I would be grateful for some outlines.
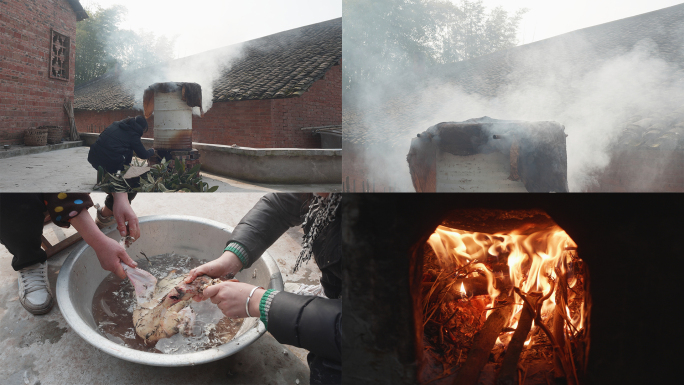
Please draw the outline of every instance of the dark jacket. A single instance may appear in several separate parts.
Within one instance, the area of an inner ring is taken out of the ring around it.
[[[341,271],[341,215],[338,207],[338,214],[333,222],[319,234],[312,244],[313,256],[322,273],[321,283],[328,299],[281,292],[274,297],[268,316],[268,330],[279,342],[307,349],[316,356],[316,360],[323,361],[323,365],[329,368],[338,368],[341,361],[340,329],[342,302],[340,297],[342,288]],[[300,194],[272,193],[264,196],[242,219],[232,234],[231,240],[241,243],[248,252],[247,268],[257,259],[290,227],[301,225],[308,210],[313,194]],[[309,228],[303,228],[306,233]]]
[[[145,127],[140,124],[133,118],[129,118],[115,122],[106,128],[99,136],[96,142],[91,147],[88,156],[88,160],[92,166],[96,169],[101,165],[107,172],[114,173],[119,170],[123,170],[124,165],[130,165],[134,151],[140,159],[147,159],[154,154],[154,149],[146,150],[143,145],[141,139]]]

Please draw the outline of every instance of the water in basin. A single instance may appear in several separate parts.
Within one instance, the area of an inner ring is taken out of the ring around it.
[[[110,340],[126,347],[148,352],[172,354],[188,353],[207,349],[221,345],[231,340],[239,331],[243,323],[243,319],[231,319],[224,316],[217,306],[209,301],[196,302],[192,301],[190,305],[193,309],[196,315],[192,336],[185,336],[179,333],[169,338],[160,339],[156,344],[146,344],[144,340],[135,333],[132,315],[137,305],[134,289],[129,280],[122,280],[110,273],[102,282],[96,290],[93,300],[92,308],[94,320],[98,326],[96,330]],[[149,257],[149,263],[145,258],[139,259],[134,257],[138,263],[138,267],[149,272],[159,280],[169,276],[184,276],[193,268],[207,262],[186,256],[171,253]]]

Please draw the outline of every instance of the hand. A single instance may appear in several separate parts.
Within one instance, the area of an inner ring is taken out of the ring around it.
[[[117,227],[122,237],[129,235],[136,240],[140,238],[140,231],[137,217],[130,204],[127,193],[114,193],[113,195],[114,201],[113,210],[112,210],[117,223]],[[128,227],[126,224],[128,221]]]
[[[103,234],[97,226],[88,212],[88,210],[82,210],[78,215],[72,218],[71,223],[83,238],[86,243],[93,248],[103,269],[113,272],[123,280],[126,276],[119,262],[120,261],[132,267],[136,267],[137,263],[130,258],[123,247],[116,241]]]
[[[243,268],[241,260],[232,252],[226,251],[217,259],[209,262],[191,270],[185,280],[186,283],[191,283],[197,277],[205,274],[213,278],[223,277],[230,273],[235,274]]]
[[[246,301],[250,293],[255,286],[245,283],[228,281],[219,284],[207,287],[203,292],[203,299],[211,299],[211,302],[217,305],[224,315],[230,318],[244,318],[248,316],[245,309]],[[256,317],[260,316],[259,305],[261,300],[266,290],[258,287],[253,294],[249,303],[249,315]]]
[[[137,263],[131,259],[123,247],[116,241],[106,236],[91,246],[95,251],[102,268],[115,274],[121,279],[125,279],[126,275],[120,262],[122,262],[129,266],[134,268],[137,267]]]

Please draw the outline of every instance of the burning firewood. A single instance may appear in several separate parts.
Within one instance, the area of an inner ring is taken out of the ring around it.
[[[513,302],[510,298],[506,298],[503,302],[507,305],[498,308],[491,313],[480,330],[476,333],[473,341],[473,345],[469,352],[463,367],[459,371],[453,384],[465,385],[476,384],[483,368],[488,361],[490,353],[497,339],[510,318],[513,310]]]
[[[553,312],[553,333],[561,351],[565,351],[565,326],[564,311],[567,295],[565,277],[557,267],[555,271],[558,277],[559,283],[556,292],[556,305]],[[557,379],[564,377],[564,371],[562,365],[561,358],[554,351],[554,377]],[[567,324],[571,325],[573,324],[569,323]]]
[[[541,316],[541,307],[544,301],[553,293],[555,286],[555,281],[551,280],[551,288],[548,294],[541,298],[536,305],[537,309],[535,317],[535,323],[542,329],[553,346],[554,356],[559,359],[568,385],[573,385],[575,381],[572,381],[570,368],[571,368],[564,351],[560,347],[552,332],[550,330],[543,322]],[[530,306],[528,301],[525,296],[524,297],[516,287],[516,292],[520,295],[524,302]]]
[[[588,304],[585,300],[585,271],[583,263],[576,255],[576,246],[561,229],[549,227],[537,232],[502,234],[487,234],[463,231],[440,226],[430,238],[424,249],[422,289],[425,357],[421,376],[423,383],[442,383],[454,381],[458,384],[518,384],[524,382],[526,377],[534,383],[555,377],[564,377],[568,384],[579,385],[578,367],[584,374],[588,341],[586,322]],[[512,287],[518,295],[510,297]],[[556,363],[556,376],[554,372],[554,359]]]
[[[532,306],[535,306],[540,296],[538,293],[530,293],[527,298],[530,303],[524,305],[516,330],[508,346],[497,380],[497,385],[512,385],[516,384],[518,363],[520,358],[520,354],[523,350],[524,344],[528,337],[535,315],[535,311]]]
[[[565,320],[563,319],[561,311],[557,305],[553,313],[553,323],[552,325],[553,329],[552,331],[561,352],[565,350],[565,335],[564,337]],[[554,352],[554,377],[557,379],[565,377],[565,373],[562,365],[561,358],[555,350]]]

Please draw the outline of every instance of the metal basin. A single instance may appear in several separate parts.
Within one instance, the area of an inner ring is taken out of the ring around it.
[[[96,331],[96,324],[92,314],[92,303],[95,292],[102,280],[111,273],[102,269],[93,249],[82,241],[76,250],[71,253],[62,266],[57,279],[56,294],[61,313],[72,328],[84,339],[97,348],[113,356],[132,362],[157,366],[183,366],[201,364],[227,357],[239,351],[258,339],[265,331],[263,323],[257,318],[246,318],[242,327],[234,339],[223,345],[202,351],[177,355],[145,352],[125,347],[109,340]],[[201,259],[212,260],[219,257],[233,229],[219,222],[188,216],[161,215],[140,218],[141,237],[127,250],[131,256],[136,255],[142,250],[149,256],[173,252]],[[268,253],[264,253],[249,269],[245,269],[236,276],[239,281],[282,291],[283,285],[281,274],[274,260]],[[108,236],[118,241],[120,237],[115,224],[102,230]]]

